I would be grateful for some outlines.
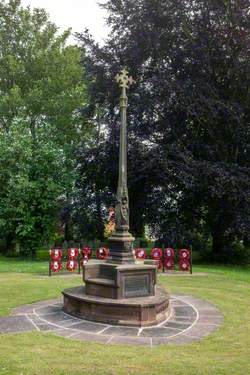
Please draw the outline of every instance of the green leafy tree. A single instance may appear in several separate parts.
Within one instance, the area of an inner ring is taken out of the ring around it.
[[[56,230],[56,224],[58,220],[58,211],[60,208],[60,202],[59,197],[64,194],[64,185],[67,174],[63,160],[65,156],[64,151],[59,148],[55,148],[55,144],[48,138],[48,134],[45,129],[38,130],[39,144],[39,150],[34,153],[32,137],[30,137],[29,128],[23,121],[12,124],[7,135],[0,135],[0,168],[1,172],[0,177],[2,189],[0,196],[0,223],[1,233],[4,234],[10,247],[13,240],[18,241],[24,254],[29,254],[35,251],[36,248],[51,240]]]
[[[56,26],[50,22],[47,13],[42,9],[22,8],[20,0],[11,0],[7,2],[0,0],[0,135],[1,151],[0,174],[1,185],[0,200],[0,223],[1,237],[6,237],[8,245],[14,240],[21,242],[23,248],[29,252],[45,241],[51,239],[58,219],[60,209],[71,204],[71,195],[75,180],[74,166],[74,151],[80,139],[87,136],[88,130],[80,110],[86,100],[85,87],[82,78],[82,69],[80,65],[80,50],[75,46],[67,45],[67,40],[71,30],[59,34]]]

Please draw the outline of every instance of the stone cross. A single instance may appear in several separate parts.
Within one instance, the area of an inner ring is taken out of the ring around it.
[[[116,231],[128,233],[129,227],[129,201],[127,183],[127,107],[128,99],[126,94],[126,90],[135,82],[133,78],[128,75],[128,71],[125,67],[115,78],[117,82],[122,89],[122,93],[120,99],[121,126],[120,133],[120,139],[119,162],[119,176],[117,192],[116,201]]]
[[[126,68],[122,69],[119,75],[118,73],[115,78],[120,87],[127,89],[129,89],[130,86],[135,83],[135,80],[131,77],[133,76],[128,76],[128,72]]]

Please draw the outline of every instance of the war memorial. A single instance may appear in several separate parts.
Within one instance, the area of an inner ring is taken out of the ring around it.
[[[69,290],[63,291],[64,299],[64,311],[75,316],[100,322],[124,325],[141,326],[156,325],[165,320],[169,313],[169,295],[162,288],[157,285],[157,267],[153,264],[136,264],[133,252],[133,243],[134,239],[129,231],[129,197],[127,185],[127,112],[128,99],[126,92],[130,85],[134,82],[133,78],[128,76],[128,71],[124,69],[115,77],[122,90],[120,101],[121,122],[120,137],[119,177],[116,200],[115,216],[116,220],[115,231],[109,239],[110,258],[105,262],[91,261],[84,267],[83,278],[86,286],[77,287]]]
[[[123,69],[115,78],[121,89],[120,104],[121,125],[120,131],[119,166],[119,175],[115,208],[115,229],[108,241],[109,245],[109,257],[105,260],[89,260],[83,267],[83,280],[82,285],[62,290],[63,299],[48,300],[18,307],[13,310],[11,317],[0,319],[0,333],[10,333],[34,331],[41,332],[46,331],[65,338],[109,344],[143,345],[151,347],[162,344],[184,344],[199,340],[216,330],[222,323],[223,317],[218,308],[212,304],[191,295],[179,294],[171,294],[162,286],[158,285],[157,280],[158,268],[155,260],[137,260],[133,246],[134,239],[130,232],[129,219],[129,194],[127,184],[127,110],[128,102],[127,91],[134,82],[133,78],[129,75],[127,69]],[[54,273],[60,270],[54,268]]]

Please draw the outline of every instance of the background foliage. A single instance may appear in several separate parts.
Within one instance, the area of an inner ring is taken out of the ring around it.
[[[15,248],[29,255],[41,246],[49,246],[49,242],[75,239],[104,240],[104,226],[109,207],[113,205],[117,182],[119,131],[119,90],[113,78],[122,67],[127,66],[137,82],[129,92],[128,142],[129,146],[129,189],[131,209],[131,230],[137,238],[151,237],[157,239],[157,244],[180,246],[192,244],[195,249],[215,260],[230,261],[246,258],[250,240],[250,175],[249,164],[250,142],[249,46],[250,38],[250,22],[249,2],[245,0],[186,1],[182,0],[110,0],[104,5],[108,12],[108,22],[111,32],[104,45],[99,46],[87,32],[77,35],[82,49],[66,44],[70,31],[60,34],[44,10],[23,8],[19,0],[0,1],[0,231],[5,253]]]
[[[89,82],[90,114],[95,112],[95,105],[102,108],[102,117],[107,126],[105,134],[95,150],[82,149],[82,164],[88,164],[93,170],[95,163],[92,152],[105,154],[98,163],[98,173],[89,177],[95,185],[102,181],[103,191],[115,192],[118,151],[118,91],[113,77],[125,65],[138,82],[130,94],[129,119],[129,186],[131,205],[131,222],[134,235],[143,235],[144,224],[148,224],[152,234],[170,244],[180,244],[190,239],[202,249],[212,249],[212,258],[224,261],[234,254],[239,247],[246,248],[249,240],[250,219],[249,120],[249,65],[250,17],[248,1],[205,1],[139,0],[135,2],[128,0],[111,0],[104,6],[109,12],[108,23],[112,31],[104,46],[98,46],[87,32],[79,35],[84,50],[83,64]]]
[[[12,252],[13,248],[27,254],[34,253],[37,247],[53,241],[59,226],[67,232],[67,221],[65,216],[59,221],[60,212],[71,204],[72,194],[76,176],[73,166],[75,158],[74,151],[81,137],[87,136],[88,128],[79,110],[85,102],[85,86],[82,79],[82,70],[80,66],[80,50],[76,47],[67,45],[69,30],[60,35],[55,25],[50,22],[45,10],[22,8],[20,0],[0,1],[0,165],[0,234],[6,245],[5,251]]]

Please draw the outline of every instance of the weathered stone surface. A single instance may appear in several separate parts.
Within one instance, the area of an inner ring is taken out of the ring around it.
[[[45,315],[59,313],[62,309],[58,306],[44,306],[39,309],[40,315]]]
[[[168,321],[167,323],[163,325],[163,327],[168,328],[174,328],[179,330],[183,330],[189,327],[190,326],[190,322],[186,322],[172,321]]]
[[[183,316],[175,316],[174,318],[176,322],[190,322],[191,325],[197,318],[197,316],[196,315],[192,315],[190,316],[187,315]]]
[[[79,332],[72,330],[68,329],[65,329],[61,328],[63,329],[59,329],[53,332],[53,334],[67,338],[71,338],[72,336],[72,339],[75,335],[79,334]]]
[[[108,326],[102,324],[98,324],[87,321],[82,321],[70,326],[70,328],[74,329],[75,330],[83,331],[92,333],[99,332],[108,327]]]
[[[117,327],[111,326],[113,327],[110,327],[102,333],[105,335],[114,336],[137,336],[139,331],[139,329],[138,328],[130,327]]]
[[[75,339],[83,341],[87,341],[101,343],[109,343],[107,342],[111,339],[110,338],[109,336],[105,336],[96,334],[92,334],[84,332],[80,332],[72,337],[72,339]]]
[[[180,333],[180,330],[178,329],[172,328],[158,327],[154,327],[156,328],[145,329],[141,332],[140,336],[145,337],[167,337]]]
[[[139,297],[150,296],[154,296],[155,294],[156,277],[157,269],[155,265],[133,264],[115,264],[107,262],[101,262],[91,261],[84,267],[83,274],[83,279],[86,285],[85,292],[87,295],[112,299],[119,299]]]
[[[195,316],[196,314],[196,313],[192,307],[190,306],[179,306],[175,307],[175,316]]]
[[[69,320],[65,320],[59,321],[58,320],[57,325],[67,328],[71,328],[72,326],[72,328],[77,324],[81,323],[82,321],[79,319],[67,319]]]
[[[15,316],[17,317],[12,317],[0,318],[0,334],[4,334],[20,332],[32,331],[36,330],[35,326],[32,323],[26,316]]]
[[[201,338],[207,336],[212,332],[216,330],[218,327],[219,326],[210,325],[196,324],[190,329],[185,332],[185,335],[192,337]]]
[[[185,345],[194,342],[194,339],[181,334],[174,337],[166,338],[163,337],[157,338],[156,337],[152,338],[152,344],[153,346],[162,345],[170,345],[168,344],[177,345]],[[195,339],[198,340],[200,339]]]
[[[53,313],[45,314],[41,314],[40,316],[44,321],[48,322],[58,322],[71,321],[75,318],[73,317],[63,313],[64,312],[60,310],[60,311]]]
[[[142,327],[145,326],[155,325],[165,320],[170,313],[169,296],[162,287],[157,287],[155,296],[120,299],[115,299],[86,295],[84,287],[76,287],[64,291],[64,311],[71,315],[87,320],[115,325],[126,325]]]
[[[57,326],[50,324],[44,323],[42,324],[37,324],[37,328],[38,327],[40,331],[57,331],[61,329]]]
[[[218,329],[219,325],[223,320],[223,316],[219,313],[218,308],[207,302],[190,296],[182,296],[180,301],[176,295],[171,302],[173,313],[166,321],[161,323],[161,325],[148,328],[140,328],[103,324],[86,321],[77,318],[73,318],[62,311],[62,304],[55,306],[49,301],[46,303],[29,305],[29,315],[25,315],[6,318],[0,318],[0,332],[5,333],[24,332],[34,330],[38,330],[45,335],[49,332],[59,336],[74,340],[92,341],[107,344],[143,345],[151,347],[157,345],[186,345],[195,341],[200,340]],[[178,308],[181,307],[185,312],[185,316],[178,316]],[[44,320],[45,316],[47,321]]]
[[[62,298],[58,299],[42,301],[36,303],[24,305],[13,309],[12,311],[12,315],[14,316],[17,315],[22,315],[29,314],[33,312],[34,308],[38,308],[44,306],[54,305],[58,305],[59,307],[61,300],[62,302]]]
[[[205,316],[201,314],[198,319],[197,323],[210,324],[214,324],[221,325],[221,324],[223,321],[223,316],[219,315]]]
[[[109,344],[113,344],[132,345],[139,345],[148,346],[152,346],[152,340],[151,338],[141,337],[136,337],[118,336],[113,336],[109,342]]]

